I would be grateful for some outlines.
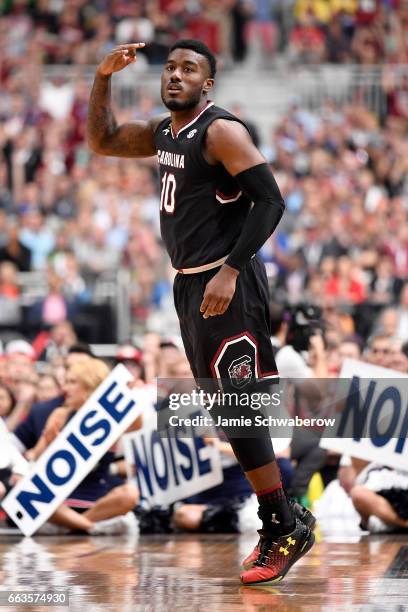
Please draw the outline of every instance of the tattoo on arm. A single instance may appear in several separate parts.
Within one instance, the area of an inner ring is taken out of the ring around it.
[[[136,121],[118,125],[111,107],[111,78],[96,74],[89,101],[87,125],[88,142],[92,150],[103,155],[125,157],[148,157],[156,154],[153,135],[152,122]]]
[[[89,145],[97,150],[104,140],[112,136],[117,128],[117,124],[111,108],[111,78],[109,77],[96,75],[90,96],[88,111],[87,130]]]

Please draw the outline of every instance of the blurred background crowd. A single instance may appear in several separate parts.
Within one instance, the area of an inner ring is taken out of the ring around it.
[[[13,431],[27,416],[32,405],[60,395],[65,384],[66,359],[83,342],[92,344],[94,354],[135,367],[150,384],[158,377],[184,377],[190,374],[180,343],[172,299],[173,274],[159,236],[157,163],[154,158],[140,161],[99,157],[91,153],[84,138],[87,106],[94,67],[116,44],[140,39],[147,43],[130,78],[138,81],[138,88],[124,80],[116,110],[118,120],[146,119],[161,111],[159,95],[143,88],[144,77],[157,73],[170,45],[180,36],[203,39],[219,57],[219,79],[255,61],[265,82],[274,70],[317,70],[320,66],[365,67],[377,70],[375,80],[364,87],[381,102],[372,105],[358,92],[342,103],[328,95],[316,105],[304,104],[301,97],[293,98],[266,131],[251,111],[251,100],[226,98],[225,105],[249,122],[254,137],[272,167],[288,208],[282,222],[260,253],[267,266],[271,292],[271,316],[279,369],[284,376],[338,377],[344,357],[360,358],[371,363],[408,373],[408,70],[408,0],[95,0],[3,0],[0,10],[0,382],[0,413]],[[300,346],[290,333],[296,325],[302,329]],[[304,481],[296,495],[305,495]],[[319,455],[315,467],[328,459]]]
[[[198,38],[207,44],[225,62],[244,61],[257,37],[267,53],[287,52],[293,61],[308,62],[359,62],[369,64],[380,62],[404,63],[407,57],[406,42],[408,11],[405,0],[103,0],[90,3],[84,0],[4,0],[2,4],[2,31],[5,37],[6,56],[7,64],[19,63],[27,53],[45,63],[66,64],[95,64],[113,45],[135,40],[143,40],[148,44],[143,53],[149,63],[163,63],[169,47],[178,38]]]
[[[305,32],[315,29],[322,48],[318,61],[386,64],[379,85],[382,103],[377,114],[358,97],[345,104],[328,99],[316,108],[307,108],[294,98],[267,132],[252,121],[248,100],[231,101],[232,109],[250,122],[254,137],[271,163],[287,204],[287,215],[272,240],[264,249],[274,302],[295,304],[303,297],[323,307],[332,325],[347,333],[358,333],[364,340],[379,326],[408,340],[407,307],[408,236],[406,231],[408,76],[395,86],[392,66],[404,64],[407,52],[408,3],[404,0],[261,1],[102,1],[89,4],[83,0],[51,1],[10,0],[2,4],[0,72],[0,329],[7,335],[11,328],[32,339],[42,330],[69,319],[86,342],[123,342],[149,331],[178,333],[171,295],[172,273],[159,238],[157,165],[154,159],[138,161],[104,158],[91,154],[85,141],[85,122],[91,77],[84,67],[94,66],[116,43],[143,38],[148,44],[138,67],[141,83],[149,71],[142,62],[162,62],[167,46],[179,36],[196,36],[207,42],[220,58],[220,80],[228,70],[228,54],[236,66],[235,40],[245,60],[245,50],[264,40],[274,46],[279,57],[304,63],[309,60],[296,50],[303,39],[308,53],[314,48]],[[139,88],[134,103],[117,106],[118,119],[147,118],[160,111],[157,86],[155,97]],[[338,27],[347,52],[336,58],[330,52],[330,39]],[[79,72],[66,74],[69,65]]]

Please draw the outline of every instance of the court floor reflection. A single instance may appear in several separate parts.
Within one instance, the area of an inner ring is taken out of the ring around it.
[[[408,600],[408,581],[402,578],[401,570],[386,573],[399,554],[402,566],[408,556],[403,554],[408,548],[408,536],[367,537],[355,542],[319,542],[291,571],[283,582],[275,587],[242,587],[238,581],[239,561],[254,543],[254,538],[225,535],[207,535],[91,537],[50,537],[20,538],[1,535],[0,540],[0,589],[68,589],[70,594],[70,610],[83,612],[87,610],[141,610],[145,611],[170,609],[194,611],[273,610],[277,612],[295,611],[370,610],[405,610]]]

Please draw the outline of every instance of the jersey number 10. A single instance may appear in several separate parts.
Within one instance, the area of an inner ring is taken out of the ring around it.
[[[161,182],[162,184],[160,202],[160,211],[164,211],[168,214],[173,214],[175,209],[175,202],[176,180],[174,174],[166,172],[163,176]]]

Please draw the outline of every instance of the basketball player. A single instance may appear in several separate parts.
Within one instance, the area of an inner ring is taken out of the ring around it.
[[[174,297],[186,353],[196,380],[229,381],[232,387],[240,388],[247,383],[270,383],[278,378],[270,339],[267,279],[262,261],[255,255],[274,230],[283,215],[284,203],[268,164],[254,145],[245,124],[233,115],[209,101],[216,71],[215,58],[209,49],[199,41],[181,40],[171,48],[161,76],[161,97],[170,114],[147,121],[138,121],[117,125],[111,106],[111,75],[136,61],[136,52],[144,43],[120,45],[104,58],[97,69],[89,104],[88,138],[91,149],[101,155],[139,158],[157,155],[160,167],[161,194],[160,205],[161,232],[173,266],[178,271],[174,285]],[[259,437],[229,437],[234,452],[259,500],[258,515],[263,523],[258,544],[245,561],[241,581],[245,584],[275,583],[281,580],[293,564],[312,547],[314,538],[311,528],[315,519],[305,508],[288,501],[284,492],[269,433],[266,427]]]

